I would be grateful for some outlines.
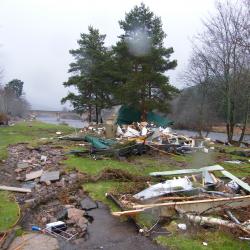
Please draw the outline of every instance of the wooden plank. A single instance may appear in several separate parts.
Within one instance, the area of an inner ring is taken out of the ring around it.
[[[23,188],[14,187],[6,186],[0,186],[0,190],[10,191],[19,192],[27,193],[31,192],[31,189]]]
[[[146,209],[139,209],[135,210],[130,210],[119,212],[113,212],[112,215],[117,216],[127,215],[130,216],[134,215],[140,212],[142,212]]]
[[[182,210],[186,212],[195,212],[199,213],[216,211],[220,210],[225,207],[234,208],[248,206],[250,205],[250,195],[246,196],[232,197],[220,198],[210,199],[190,201],[176,202],[160,203],[156,204],[140,205],[136,205],[132,207],[137,209],[133,210],[130,210],[122,212],[117,212],[113,214],[117,216],[135,214],[144,211],[148,209],[156,209],[159,211],[156,213],[162,216],[173,216],[175,212],[175,208],[177,207]]]
[[[215,198],[200,200],[188,201],[176,202],[158,203],[154,204],[138,205],[134,205],[133,208],[150,208],[164,206],[175,206],[191,204],[208,203],[217,203],[221,201],[229,202],[234,201],[248,199],[250,200],[250,195],[245,196],[230,197],[220,198]]]
[[[250,186],[246,183],[241,180],[240,179],[229,172],[225,170],[221,171],[222,174],[227,177],[234,181],[241,187],[247,191],[250,192]]]
[[[221,171],[225,169],[222,166],[218,165],[212,165],[214,166],[209,166],[196,169],[185,169],[172,171],[154,172],[150,173],[150,176],[167,176],[178,175],[187,174],[200,173],[204,171]]]

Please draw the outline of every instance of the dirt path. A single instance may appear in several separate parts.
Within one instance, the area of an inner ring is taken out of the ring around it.
[[[67,244],[61,241],[60,244],[60,249],[67,250],[75,250],[79,249],[90,250],[100,249],[107,250],[161,250],[166,249],[159,246],[153,243],[150,239],[139,234],[138,233],[134,224],[130,222],[121,222],[119,218],[112,216],[106,206],[99,202],[99,208],[90,211],[87,213],[95,219],[88,227],[88,240],[80,240],[77,245]]]

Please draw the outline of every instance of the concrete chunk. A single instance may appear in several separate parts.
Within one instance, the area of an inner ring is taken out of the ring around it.
[[[29,167],[29,164],[26,162],[21,162],[17,163],[17,168],[21,169],[25,169]]]
[[[44,182],[53,181],[59,180],[60,176],[60,172],[59,171],[55,171],[47,172],[47,171],[43,173],[40,179],[40,182]]]
[[[80,203],[80,204],[82,208],[82,209],[87,210],[89,210],[97,208],[97,204],[91,199],[88,197],[84,198]]]
[[[27,174],[26,175],[26,180],[25,178],[26,181],[35,179],[41,177],[43,173],[43,170],[37,170],[39,171],[34,171]]]

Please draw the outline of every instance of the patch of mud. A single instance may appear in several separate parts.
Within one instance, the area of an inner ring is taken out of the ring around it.
[[[151,179],[149,178],[151,177],[137,176],[136,176],[132,174],[125,170],[120,169],[116,169],[106,168],[100,174],[93,178],[95,180],[93,181],[104,180],[115,180],[125,182],[131,181],[136,182],[145,182]]]

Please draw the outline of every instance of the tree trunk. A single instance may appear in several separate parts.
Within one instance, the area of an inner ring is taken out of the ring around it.
[[[92,121],[92,108],[90,104],[88,109],[89,115],[88,114],[89,122],[90,124]]]
[[[99,121],[99,117],[98,110],[98,106],[96,105],[95,107],[96,111],[95,109],[96,115],[96,122],[98,125]]]
[[[245,116],[243,127],[241,133],[241,135],[239,139],[239,143],[241,143],[243,141],[244,137],[247,124],[248,120],[248,115],[249,111],[248,110],[249,106],[248,108],[249,104],[249,98],[247,101]]]

